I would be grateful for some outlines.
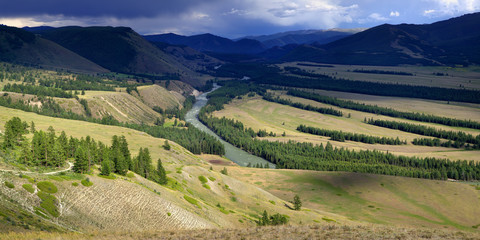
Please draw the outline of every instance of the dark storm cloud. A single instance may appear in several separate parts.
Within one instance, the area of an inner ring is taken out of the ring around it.
[[[132,1],[110,0],[0,0],[0,17],[19,17],[37,15],[62,15],[72,17],[101,17],[106,16],[120,18],[128,18],[151,17],[162,15],[176,15],[190,10],[201,4],[211,4],[222,0],[204,0],[200,1],[196,0],[136,0]]]

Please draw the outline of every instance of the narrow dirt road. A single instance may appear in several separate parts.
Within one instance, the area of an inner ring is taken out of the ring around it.
[[[69,162],[68,161],[69,166],[68,168],[51,172],[43,173],[39,173],[42,174],[47,175],[51,175],[59,173],[68,171],[72,169],[74,165],[73,163]],[[35,173],[37,172],[26,171],[10,170],[4,170],[0,169],[0,172],[8,172],[25,173],[23,174],[31,173]]]

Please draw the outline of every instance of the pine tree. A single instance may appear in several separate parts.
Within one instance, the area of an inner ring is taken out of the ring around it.
[[[165,140],[163,147],[165,150],[170,150],[171,149],[171,145],[170,147],[168,140]]]
[[[5,125],[4,130],[5,128],[3,147],[4,149],[11,148],[18,145],[23,136],[21,136],[27,132],[26,128],[27,124],[22,123],[21,119],[17,117],[13,117],[13,118],[5,123]]]
[[[121,150],[117,149],[112,152],[112,158],[115,165],[115,172],[121,175],[125,175],[127,173],[128,169],[128,164],[125,159],[124,155],[119,151]]]
[[[100,174],[105,176],[109,176],[111,172],[111,164],[110,160],[104,160],[102,163],[101,168],[101,172]]]
[[[60,141],[56,141],[54,145],[53,152],[55,153],[54,156],[52,163],[55,166],[59,167],[61,166],[66,162],[67,156],[66,156],[67,154],[64,147],[61,143]]]
[[[33,155],[30,142],[27,140],[26,140],[22,142],[21,147],[20,160],[23,164],[28,165],[32,165],[33,163]]]
[[[302,203],[299,196],[297,194],[296,196],[295,194],[293,203],[294,205],[294,210],[298,210],[297,211],[301,209]]]
[[[164,170],[161,159],[158,159],[157,164],[157,169],[156,173],[158,177],[158,183],[163,185],[167,183],[168,180],[167,180],[165,168]]]
[[[121,153],[122,153],[126,164],[127,170],[129,169],[133,169],[133,165],[130,152],[128,146],[125,136],[121,136],[119,139],[120,149]]]
[[[152,160],[150,155],[149,150],[148,148],[145,148],[143,152],[144,171],[144,177],[148,179],[149,179],[150,175],[150,171],[152,170]]]
[[[259,221],[258,225],[263,226],[269,225],[270,223],[270,222],[267,211],[265,209],[262,215],[262,217]]]
[[[88,171],[88,158],[85,148],[84,150],[84,146],[80,145],[77,149],[75,153],[75,161],[73,169],[76,172],[80,173],[84,173]]]
[[[32,121],[30,125],[30,131],[31,133],[35,133],[36,129],[35,127],[35,123]]]

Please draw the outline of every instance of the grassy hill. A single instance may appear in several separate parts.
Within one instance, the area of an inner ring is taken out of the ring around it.
[[[72,70],[80,72],[91,72],[100,73],[109,72],[105,68],[101,67],[93,62],[53,42],[35,35],[24,30],[12,27],[0,26],[0,61],[5,61],[20,64],[39,66],[52,69],[59,69]]]
[[[182,108],[185,97],[173,91],[169,91],[162,87],[158,85],[152,85],[150,86],[144,86],[138,87],[138,91],[140,99],[148,106],[151,108],[155,107],[159,107],[165,110],[171,108],[176,108],[174,107]]]
[[[60,200],[60,216],[54,219],[62,228],[67,227],[88,232],[106,230],[112,232],[130,229],[137,231],[202,228],[225,228],[254,226],[258,215],[265,210],[289,215],[291,223],[307,222],[314,223],[314,219],[321,219],[324,215],[330,218],[335,215],[319,211],[293,211],[284,206],[287,202],[272,195],[257,187],[220,173],[218,169],[209,170],[210,165],[171,141],[172,150],[168,151],[162,148],[164,139],[153,138],[144,133],[119,127],[99,125],[86,122],[52,118],[1,107],[0,116],[0,126],[13,116],[17,116],[28,122],[34,121],[38,130],[45,130],[50,126],[54,126],[56,131],[63,131],[77,138],[89,136],[107,144],[113,135],[125,135],[132,155],[136,155],[140,147],[148,147],[154,163],[157,159],[161,159],[171,179],[166,188],[139,177],[119,177],[114,180],[97,177],[95,170],[93,175],[81,176],[70,174],[49,177],[38,174],[26,174],[38,181],[45,180],[53,182],[59,189],[54,195]],[[27,179],[11,173],[0,173],[2,183],[0,189],[11,201],[18,202],[26,209],[31,209],[39,203],[36,196],[21,188],[22,184],[29,183]],[[73,182],[77,182],[87,177],[94,183],[92,187],[72,186]],[[16,187],[12,189],[3,184],[4,181],[12,182]],[[199,180],[200,175],[207,179],[206,184]],[[340,215],[335,218],[350,222]]]
[[[123,122],[140,123],[153,123],[157,118],[161,118],[161,115],[153,110],[139,99],[127,93],[123,92],[92,91],[86,91],[85,95],[81,95],[80,97],[87,100],[89,107],[94,118],[101,118],[104,116],[110,115],[119,121]]]
[[[326,172],[286,170],[252,169],[237,167],[227,167],[233,176],[249,183],[254,184],[283,199],[292,199],[295,194],[302,196],[304,206],[311,209],[316,209],[334,213],[345,216],[352,220],[399,226],[422,227],[451,229],[474,230],[473,226],[480,224],[478,217],[480,213],[480,191],[473,186],[463,183],[440,181],[366,174],[335,172]],[[457,204],[461,198],[462,204]]]

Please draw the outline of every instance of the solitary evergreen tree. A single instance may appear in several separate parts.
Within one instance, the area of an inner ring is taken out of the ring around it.
[[[294,206],[294,210],[298,210],[297,211],[301,209],[302,203],[299,196],[297,195],[295,195],[294,198],[294,203],[293,201]]]
[[[158,178],[158,183],[163,185],[167,183],[166,171],[165,170],[163,167],[161,159],[158,159],[157,164],[157,171],[156,171]]]
[[[163,147],[165,150],[170,150],[171,149],[171,145],[170,147],[168,140],[165,140]]]

